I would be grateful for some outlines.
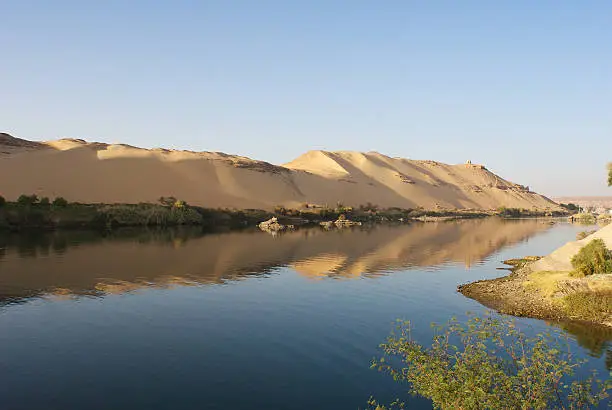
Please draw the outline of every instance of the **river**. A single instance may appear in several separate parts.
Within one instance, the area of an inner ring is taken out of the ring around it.
[[[90,232],[62,232],[0,236],[0,405],[2,409],[168,409],[351,409],[364,408],[370,395],[383,402],[405,396],[406,388],[370,367],[371,360],[381,354],[378,345],[385,339],[397,318],[412,320],[415,338],[427,342],[431,336],[430,322],[442,323],[454,316],[465,319],[467,312],[484,312],[484,307],[456,292],[457,284],[506,274],[500,262],[509,258],[545,254],[573,238],[583,227],[540,220],[504,220],[492,218],[478,220],[366,227],[334,231],[303,229],[275,236],[257,231],[205,233],[190,229],[150,231],[125,230],[106,235]],[[608,336],[575,326],[566,326],[580,355],[590,358],[589,367],[605,372]],[[519,318],[518,323],[534,332],[559,325]],[[409,409],[432,408],[427,400],[408,397]]]

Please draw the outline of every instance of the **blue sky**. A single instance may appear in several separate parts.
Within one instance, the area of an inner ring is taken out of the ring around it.
[[[612,195],[605,185],[605,165],[612,157],[612,1],[435,1],[317,1],[61,1],[1,0],[0,51],[0,130],[26,139],[52,139],[69,137],[142,146],[222,151],[283,164],[310,149],[377,151],[393,156],[461,163],[468,159],[485,165],[502,176],[549,195]]]

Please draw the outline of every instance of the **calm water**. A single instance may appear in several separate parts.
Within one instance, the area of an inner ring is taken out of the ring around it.
[[[203,234],[195,231],[127,231],[104,237],[90,233],[62,233],[0,237],[0,408],[5,409],[165,409],[169,408],[202,409],[362,409],[371,395],[386,402],[406,391],[387,376],[369,368],[370,360],[381,353],[377,346],[387,336],[396,317],[413,321],[417,338],[427,341],[431,335],[429,323],[484,310],[479,304],[455,292],[458,284],[502,275],[500,260],[512,257],[547,253],[570,239],[583,227],[532,220],[504,221],[489,219],[327,232],[318,229],[302,230],[275,237],[259,232]],[[576,349],[591,357],[590,366],[604,371],[608,336],[575,327],[568,328],[577,340]],[[430,408],[428,401],[410,398],[410,408]],[[538,331],[550,325],[541,321],[521,319]]]

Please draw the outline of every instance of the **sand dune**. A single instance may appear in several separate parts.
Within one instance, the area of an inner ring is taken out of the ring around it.
[[[571,262],[572,257],[576,255],[582,248],[594,239],[602,239],[608,248],[612,250],[612,223],[600,229],[596,232],[581,240],[569,242],[543,258],[535,262],[531,265],[532,271],[572,271],[573,269]]]
[[[277,205],[300,208],[304,203],[334,206],[339,202],[353,206],[370,203],[385,207],[440,209],[494,209],[501,206],[534,209],[559,209],[556,203],[520,185],[504,180],[480,165],[465,164],[449,165],[431,161],[420,161],[389,157],[379,153],[311,151],[282,166],[217,152],[197,152],[160,149],[144,149],[122,144],[92,143],[77,139],[66,139],[44,142],[31,142],[0,133],[0,194],[12,201],[20,195],[34,193],[40,196],[63,196],[70,201],[114,203],[155,202],[161,196],[174,196],[194,205],[207,207],[252,208],[270,209]]]

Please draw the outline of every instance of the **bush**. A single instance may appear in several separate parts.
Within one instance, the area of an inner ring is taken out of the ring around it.
[[[588,379],[570,381],[577,367],[585,363],[576,358],[567,346],[567,339],[559,341],[550,334],[542,334],[529,338],[510,321],[487,316],[483,318],[473,317],[465,325],[452,320],[444,327],[437,327],[431,347],[425,347],[412,340],[410,323],[399,322],[398,333],[392,334],[382,346],[386,356],[374,362],[373,366],[392,375],[396,381],[410,383],[412,393],[432,400],[434,409],[513,409],[590,408],[606,398],[612,385],[611,381],[602,382],[596,379],[595,371]],[[386,408],[370,399],[369,405],[380,410]]]
[[[52,201],[53,206],[61,208],[61,207],[65,207],[68,205],[68,201],[62,197],[56,197],[53,202]]]
[[[99,209],[101,223],[107,226],[159,226],[186,225],[196,225],[202,223],[202,215],[192,208],[185,205],[169,208],[158,205],[147,204],[131,205],[126,204],[124,205],[108,205]]]
[[[560,206],[569,211],[579,211],[579,209],[580,209],[578,205],[571,203],[566,204],[562,203],[561,202]]]
[[[596,292],[579,292],[571,293],[563,299],[564,303],[564,308],[568,315],[574,317],[578,317],[582,320],[590,320],[595,322],[599,322],[608,319],[612,313],[612,292],[600,291]]]
[[[43,206],[48,206],[50,205],[50,201],[48,197],[44,197],[40,199],[39,204]]]
[[[30,206],[36,204],[39,200],[36,194],[28,195],[27,195],[21,194],[17,200],[17,203],[22,206]]]
[[[507,208],[503,206],[499,207],[497,211],[500,216],[514,218],[519,217],[524,213],[522,212],[525,212],[520,209],[516,208]]]
[[[582,231],[578,233],[577,232],[576,238],[577,240],[581,240],[584,239],[592,234],[596,232],[596,230],[590,230],[588,231]]]
[[[609,250],[602,239],[594,239],[581,249],[571,260],[574,270],[571,275],[581,277],[601,273],[612,273],[612,251]]]
[[[6,199],[2,196],[0,194],[0,207],[3,207],[6,203]]]

